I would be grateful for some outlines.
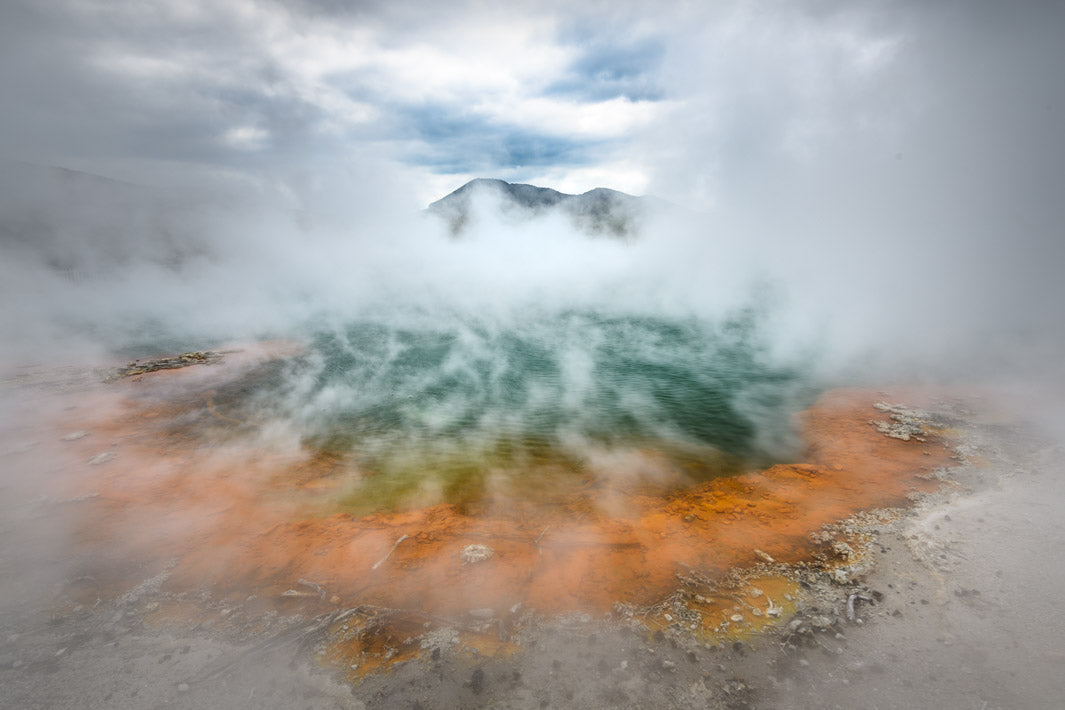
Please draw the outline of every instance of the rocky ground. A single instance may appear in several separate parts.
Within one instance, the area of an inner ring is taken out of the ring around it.
[[[1058,543],[1065,522],[1060,447],[1018,420],[1016,412],[986,403],[950,413],[964,463],[942,473],[943,491],[920,498],[912,509],[860,515],[824,532],[853,550],[841,559],[791,572],[803,588],[801,607],[774,634],[709,645],[670,631],[656,633],[617,614],[604,621],[579,614],[523,628],[514,653],[480,654],[442,641],[432,652],[355,681],[324,660],[342,617],[336,612],[271,612],[253,621],[250,602],[242,609],[207,599],[177,598],[162,591],[166,566],[139,569],[142,582],[119,594],[98,594],[101,580],[79,576],[69,555],[62,509],[79,501],[50,499],[36,482],[4,479],[0,564],[0,707],[9,708],[568,708],[1027,708],[1056,707],[1065,697],[1065,629],[1055,606],[1065,578],[1065,552]],[[44,476],[50,470],[46,452],[19,444],[28,440],[17,413],[7,412],[3,456],[9,470],[21,470],[29,459]],[[882,410],[906,430],[886,428],[884,435],[919,435],[920,418],[910,410]],[[218,611],[216,617],[159,615],[159,609],[180,610],[182,603]]]

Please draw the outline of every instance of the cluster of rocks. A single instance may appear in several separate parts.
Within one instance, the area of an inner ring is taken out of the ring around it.
[[[220,362],[223,357],[223,353],[215,351],[193,351],[170,357],[151,359],[143,361],[135,360],[111,373],[110,379],[119,379],[162,370],[177,369],[200,364],[214,364]]]

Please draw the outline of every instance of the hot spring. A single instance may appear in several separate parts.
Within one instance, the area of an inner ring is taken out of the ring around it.
[[[355,319],[328,330],[312,330],[304,353],[279,367],[272,377],[234,384],[220,391],[215,401],[235,419],[248,422],[274,416],[297,428],[303,447],[320,457],[328,457],[355,474],[353,486],[340,503],[353,512],[402,509],[446,502],[468,509],[505,497],[545,500],[565,497],[581,487],[612,478],[628,486],[667,489],[767,465],[795,453],[796,437],[789,418],[812,400],[815,390],[800,365],[781,366],[768,358],[758,310],[748,309],[718,320],[578,310],[530,313],[518,318],[496,319],[449,314],[445,319],[421,313]]]

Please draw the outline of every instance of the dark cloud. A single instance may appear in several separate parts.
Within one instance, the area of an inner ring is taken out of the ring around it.
[[[283,173],[295,162],[333,161],[371,151],[436,172],[474,170],[491,172],[522,166],[582,167],[609,154],[606,137],[555,122],[541,126],[505,111],[523,111],[523,100],[560,98],[580,106],[618,97],[647,100],[661,95],[653,74],[664,50],[661,42],[651,39],[586,37],[571,65],[539,78],[543,88],[527,87],[511,109],[479,110],[471,105],[481,100],[474,65],[469,86],[434,84],[433,65],[427,65],[424,80],[433,96],[418,97],[421,75],[399,77],[383,55],[448,41],[447,27],[479,22],[486,10],[460,6],[426,15],[413,4],[335,3],[310,0],[300,3],[148,4],[118,1],[100,5],[65,2],[30,3],[17,0],[1,9],[4,38],[0,76],[7,109],[0,118],[0,155],[149,180],[153,174],[221,169],[257,175]],[[488,33],[519,24],[502,14],[484,29]],[[348,47],[343,42],[352,37],[369,37],[368,44]],[[348,54],[359,68],[343,69]],[[460,46],[449,49],[465,62]],[[336,106],[338,100],[351,101],[353,106]],[[550,17],[549,9],[530,16]]]
[[[566,76],[553,83],[548,89],[549,93],[574,96],[591,101],[601,101],[621,97],[636,101],[646,100],[653,101],[663,99],[664,91],[659,82],[657,74],[666,47],[660,39],[633,39],[596,36],[582,39],[580,57],[572,63]]]
[[[329,117],[303,93],[290,68],[277,65],[252,23],[220,5],[217,10],[191,5],[187,14],[169,7],[120,2],[97,5],[56,2],[35,4],[7,3],[3,10],[4,39],[0,75],[8,109],[0,117],[0,155],[42,163],[77,167],[151,181],[165,171],[173,177],[183,170],[225,169],[254,172],[277,162],[320,152],[322,127]]]

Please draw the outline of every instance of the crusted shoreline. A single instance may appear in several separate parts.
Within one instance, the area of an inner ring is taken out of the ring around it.
[[[193,708],[211,701],[225,707],[290,707],[294,701],[316,707],[815,707],[847,704],[864,685],[906,688],[892,668],[906,666],[878,638],[928,631],[912,628],[911,609],[925,613],[943,600],[971,607],[985,601],[979,588],[948,582],[953,560],[937,528],[952,510],[1000,481],[1002,470],[1031,455],[1033,444],[1015,429],[983,427],[972,421],[974,412],[941,402],[920,410],[882,402],[890,423],[867,422],[884,437],[921,439],[927,430],[951,428],[958,465],[921,472],[938,490],[912,493],[909,507],[874,508],[824,526],[812,536],[820,551],[811,560],[785,564],[755,547],[755,563],[732,569],[724,578],[709,579],[694,568],[678,574],[677,592],[649,606],[619,604],[602,618],[578,612],[548,617],[517,608],[509,612],[521,622],[505,624],[492,609],[457,625],[454,618],[366,604],[346,606],[314,581],[300,579],[290,593],[291,614],[264,607],[257,616],[253,596],[239,603],[215,595],[165,589],[174,563],[169,561],[123,594],[109,597],[92,578],[63,579],[47,609],[10,603],[3,613],[11,651],[0,660],[5,704],[67,706],[87,697],[89,707],[144,707],[160,701]],[[418,652],[366,668],[368,656],[387,657],[390,647],[414,646]],[[124,686],[118,670],[132,668],[137,687]],[[997,700],[986,689],[958,696],[967,702],[983,691],[990,709]],[[352,658],[350,640],[358,640],[359,659]],[[711,625],[701,623],[711,612],[721,616]],[[9,567],[18,556],[5,551]],[[910,586],[898,584],[899,569]]]

